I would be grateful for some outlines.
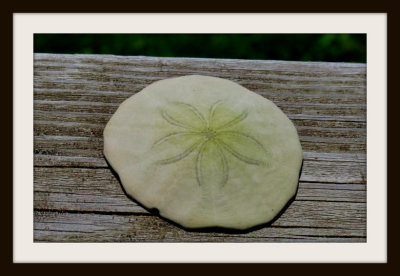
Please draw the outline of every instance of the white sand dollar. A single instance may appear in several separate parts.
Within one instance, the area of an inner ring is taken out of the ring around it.
[[[231,81],[218,78],[193,75],[157,81],[123,102],[108,123],[104,131],[104,152],[107,159],[119,176],[126,192],[147,208],[158,208],[160,215],[188,228],[219,227],[238,229],[245,229],[271,221],[296,193],[302,160],[302,150],[295,127],[283,112],[272,102]]]

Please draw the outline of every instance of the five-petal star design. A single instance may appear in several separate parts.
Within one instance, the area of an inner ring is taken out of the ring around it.
[[[226,184],[229,178],[230,169],[228,160],[233,157],[249,165],[265,165],[268,163],[259,158],[252,157],[246,149],[250,147],[265,157],[269,156],[263,145],[253,137],[246,133],[237,130],[236,126],[247,118],[248,114],[247,110],[237,113],[233,116],[226,116],[222,118],[218,118],[218,113],[219,109],[223,108],[223,101],[216,101],[209,109],[205,117],[195,106],[190,104],[181,102],[172,103],[186,112],[193,120],[188,120],[182,117],[172,115],[165,109],[161,110],[161,115],[163,119],[176,129],[156,141],[153,145],[155,149],[159,146],[167,142],[178,141],[172,144],[182,150],[155,163],[161,165],[171,164],[181,160],[193,153],[196,154],[194,167],[198,184],[201,186],[205,184],[206,168],[208,164],[204,165],[205,155],[208,154],[208,158],[214,159],[219,162],[214,163],[213,170],[218,176],[219,182],[222,187]],[[189,139],[189,144],[184,147],[183,143],[177,142],[183,139]]]

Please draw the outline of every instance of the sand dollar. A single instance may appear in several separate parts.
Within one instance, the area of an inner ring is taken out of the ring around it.
[[[297,132],[293,124],[281,110],[270,101],[233,82],[219,78],[193,75],[157,81],[123,102],[108,123],[104,131],[104,152],[107,159],[119,176],[125,191],[139,202],[148,208],[157,208],[162,216],[188,228],[219,227],[238,229],[245,229],[268,222],[273,219],[296,193],[302,161],[302,151]]]

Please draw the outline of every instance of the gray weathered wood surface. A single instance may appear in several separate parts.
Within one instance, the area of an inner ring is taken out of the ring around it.
[[[128,242],[132,241],[175,242],[366,242],[366,64],[263,61],[176,58],[124,57],[105,55],[73,55],[35,54],[34,61],[34,241],[99,242]],[[296,125],[304,152],[304,164],[296,199],[282,215],[270,226],[244,233],[206,231],[200,232],[186,231],[148,212],[125,195],[120,184],[105,161],[102,151],[103,143],[102,130],[121,102],[156,80],[190,74],[199,74],[220,77],[232,80],[276,103]]]

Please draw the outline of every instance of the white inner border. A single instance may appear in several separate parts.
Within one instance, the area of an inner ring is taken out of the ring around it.
[[[387,53],[386,42],[387,14],[382,14],[14,14],[14,80],[14,106],[13,123],[14,151],[13,178],[14,204],[13,241],[14,262],[386,262],[387,236],[387,183],[386,172],[387,136],[386,99],[387,95],[386,76]],[[33,33],[367,33],[367,61],[368,65],[367,84],[367,153],[367,181],[368,185],[367,202],[367,243],[121,243],[33,243]]]

